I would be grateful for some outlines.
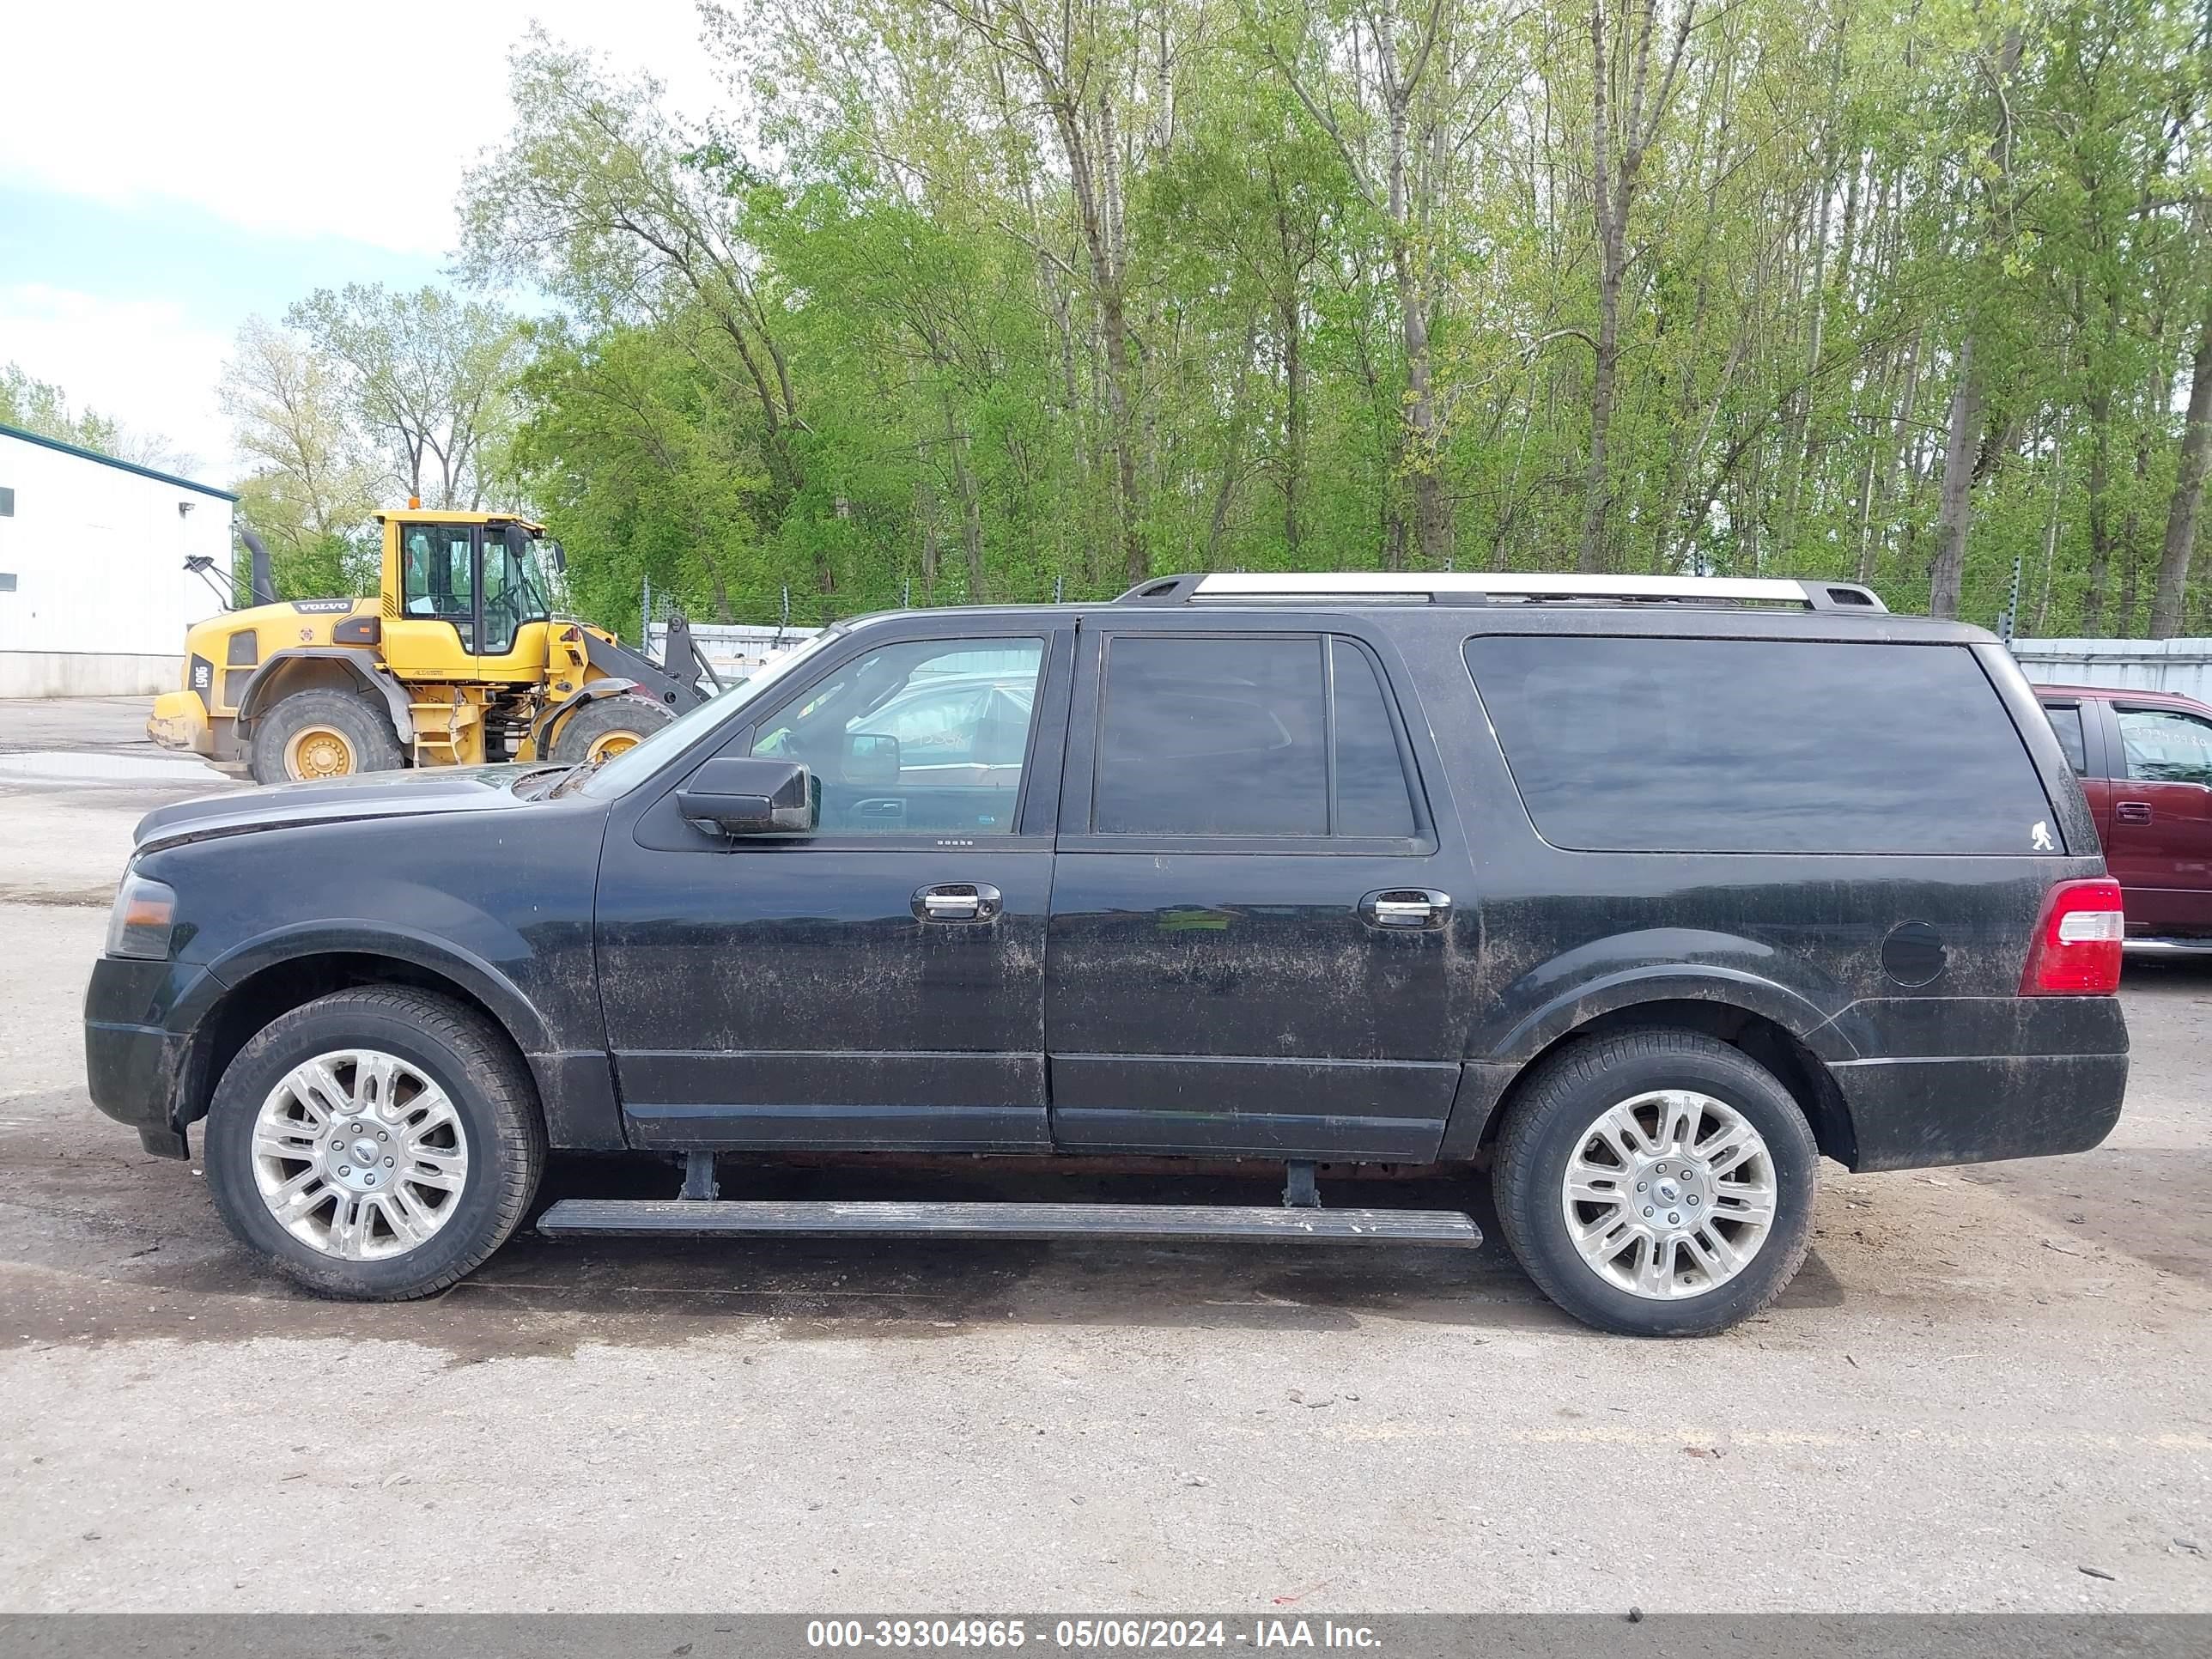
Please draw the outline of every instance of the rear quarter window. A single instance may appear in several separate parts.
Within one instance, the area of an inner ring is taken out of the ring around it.
[[[1468,641],[1465,658],[1536,830],[1555,847],[1589,851],[1863,854],[2025,854],[2063,850],[2051,804],[2011,718],[1972,653],[1964,646],[1494,635]]]
[[[2048,703],[2042,706],[2071,769],[2078,775],[2086,775],[2087,772],[2085,732],[2081,708],[2075,703]]]

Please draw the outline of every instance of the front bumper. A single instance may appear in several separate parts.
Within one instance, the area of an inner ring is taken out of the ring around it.
[[[85,1002],[84,1034],[88,1093],[100,1111],[137,1129],[147,1152],[181,1159],[188,1155],[185,1137],[176,1119],[181,1084],[190,1050],[189,1036],[170,1031],[161,1019],[185,975],[197,978],[198,971],[169,962],[102,957],[95,964]]]

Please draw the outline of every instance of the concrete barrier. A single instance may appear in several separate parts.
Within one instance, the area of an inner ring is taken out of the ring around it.
[[[18,651],[0,651],[0,699],[12,700],[91,696],[149,696],[182,686],[182,655]]]

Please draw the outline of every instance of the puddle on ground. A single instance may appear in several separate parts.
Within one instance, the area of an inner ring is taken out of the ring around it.
[[[197,759],[179,757],[66,751],[41,751],[0,755],[0,778],[20,777],[68,781],[221,785],[231,781],[222,774]]]

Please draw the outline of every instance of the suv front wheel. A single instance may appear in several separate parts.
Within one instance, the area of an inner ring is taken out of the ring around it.
[[[1795,1275],[1808,1246],[1819,1152],[1799,1106],[1774,1076],[1737,1049],[1703,1034],[1656,1027],[1575,1042],[1543,1063],[1511,1109],[1499,1139],[1492,1185],[1502,1227],[1513,1254],[1550,1298],[1583,1322],[1626,1335],[1704,1335],[1724,1330],[1769,1305]]]
[[[503,1036],[478,1013],[444,995],[393,986],[338,991],[284,1014],[252,1038],[224,1072],[208,1114],[204,1160],[210,1192],[230,1231],[294,1280],[323,1295],[391,1301],[428,1295],[450,1286],[487,1259],[516,1229],[533,1197],[545,1154],[545,1138],[527,1070]]]

